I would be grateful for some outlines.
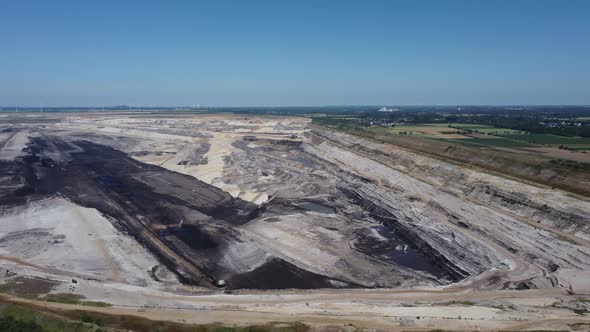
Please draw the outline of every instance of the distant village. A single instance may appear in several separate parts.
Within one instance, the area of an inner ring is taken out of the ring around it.
[[[582,123],[578,122],[568,122],[563,121],[559,122],[539,122],[539,124],[545,127],[550,128],[562,128],[575,127],[580,128],[582,127]],[[585,124],[586,126],[590,125],[590,124]]]

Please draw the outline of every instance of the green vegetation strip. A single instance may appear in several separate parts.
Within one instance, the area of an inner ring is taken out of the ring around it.
[[[526,135],[502,135],[502,137],[512,139],[525,141],[530,143],[548,145],[563,145],[570,146],[573,148],[576,146],[581,146],[586,147],[590,146],[590,138],[572,137],[568,137],[546,134],[530,134]]]
[[[516,136],[522,135],[526,133],[521,131],[507,128],[502,128],[485,125],[469,124],[460,124],[454,123],[456,124],[450,124],[449,127],[463,130],[467,130],[472,131],[477,133],[490,134],[495,134],[499,135],[510,134]]]
[[[307,325],[300,323],[270,323],[263,325],[258,325],[242,327],[226,326],[219,324],[213,324],[195,325],[164,321],[155,321],[141,317],[126,315],[114,315],[76,310],[62,310],[38,307],[34,305],[26,305],[11,303],[7,300],[6,303],[0,303],[0,332],[95,332],[118,331],[159,332],[268,332],[302,332],[310,330]]]
[[[507,139],[497,138],[482,138],[460,139],[451,139],[435,138],[431,138],[433,139],[450,143],[458,144],[466,146],[480,147],[505,147],[509,148],[518,147],[533,147],[536,145],[529,144],[525,142]]]
[[[56,282],[44,279],[36,278],[30,278],[18,277],[3,284],[0,284],[0,293],[4,293],[20,297],[31,299],[37,299],[52,302],[100,307],[107,307],[111,306],[109,303],[93,301],[85,301],[84,296],[75,294],[64,293],[54,294],[47,294],[56,284]]]
[[[61,293],[59,294],[50,294],[40,299],[50,302],[62,303],[67,304],[74,304],[90,306],[101,307],[109,307],[113,305],[105,302],[91,301],[83,301],[84,297],[76,294]]]

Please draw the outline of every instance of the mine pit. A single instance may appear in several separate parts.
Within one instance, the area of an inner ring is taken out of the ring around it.
[[[164,235],[165,236],[169,235],[177,237],[188,245],[195,250],[212,249],[220,245],[211,236],[205,233],[197,227],[190,225],[186,225],[182,227],[176,226],[169,227],[170,230],[169,233]]]
[[[583,241],[564,241],[565,236],[586,237],[589,203],[548,188],[542,197],[528,185],[396,149],[393,156],[377,142],[311,125],[307,118],[276,117],[255,118],[226,115],[184,115],[163,120],[156,115],[107,115],[63,117],[42,123],[13,121],[10,128],[1,128],[2,154],[0,161],[0,256],[15,262],[30,261],[23,273],[34,267],[49,275],[64,275],[168,291],[183,286],[218,290],[220,279],[224,289],[403,288],[483,285],[487,288],[534,288],[557,283],[570,274],[590,268],[590,252]],[[93,251],[92,259],[65,264],[35,259],[33,253],[46,251],[57,257]],[[552,228],[557,222],[568,226],[564,232]],[[74,223],[67,231],[60,222]],[[544,224],[543,234],[535,226]],[[516,202],[505,197],[520,197]]]
[[[397,265],[414,270],[426,272],[438,279],[444,280],[450,277],[446,272],[437,265],[438,262],[415,246],[412,242],[406,241],[401,237],[396,235],[396,231],[388,227],[381,225],[368,229],[363,229],[357,233],[357,236],[353,242],[354,248],[364,253]]]

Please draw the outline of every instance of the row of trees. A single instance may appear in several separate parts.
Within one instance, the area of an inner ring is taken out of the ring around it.
[[[501,112],[497,114],[446,114],[434,112],[417,112],[403,111],[391,113],[387,113],[371,112],[361,115],[356,123],[365,124],[372,122],[381,121],[393,123],[407,123],[412,124],[435,123],[456,123],[484,125],[494,127],[511,129],[536,134],[549,134],[572,137],[590,137],[590,121],[586,120],[580,120],[576,122],[582,124],[578,127],[573,125],[571,120],[566,121],[566,124],[553,127],[548,126],[547,123],[560,123],[564,120],[556,120],[554,113],[533,113],[529,111],[521,112],[513,109],[512,113]]]

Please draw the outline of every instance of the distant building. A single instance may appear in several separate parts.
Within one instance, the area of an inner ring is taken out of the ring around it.
[[[379,108],[378,112],[397,112],[400,111],[396,108],[388,108],[384,107],[380,109]]]

